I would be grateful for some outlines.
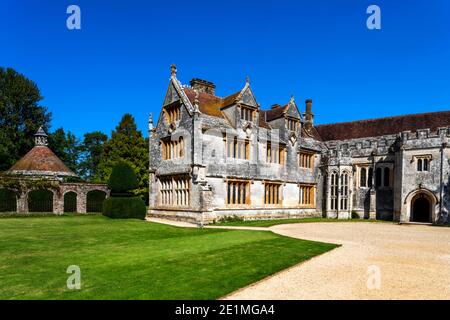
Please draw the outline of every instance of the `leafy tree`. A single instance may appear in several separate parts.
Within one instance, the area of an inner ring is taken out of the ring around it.
[[[59,128],[54,132],[49,135],[49,146],[52,150],[70,169],[76,173],[80,172],[79,171],[79,164],[81,149],[80,143],[74,134],[69,131],[66,134],[63,128]]]
[[[81,146],[82,154],[82,159],[79,165],[80,171],[80,175],[87,180],[94,181],[96,177],[99,177],[98,167],[104,152],[105,143],[106,143],[108,139],[107,135],[99,131],[84,134],[84,139]]]
[[[50,125],[51,115],[45,106],[40,105],[40,101],[43,99],[37,86],[34,82],[28,79],[23,75],[10,68],[4,68],[0,67],[0,171],[7,170],[33,147],[34,143],[33,136],[41,125],[46,131]]]
[[[112,133],[111,138],[105,143],[104,152],[98,167],[98,171],[97,176],[98,180],[105,182],[109,179],[113,167],[120,162],[124,162],[130,165],[137,175],[139,186],[133,193],[140,195],[146,200],[148,196],[148,145],[141,132],[137,128],[134,117],[130,114],[125,114],[122,118],[119,124]]]

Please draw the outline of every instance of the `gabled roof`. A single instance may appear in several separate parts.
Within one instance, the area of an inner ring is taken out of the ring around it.
[[[440,127],[450,127],[450,111],[428,113],[414,114],[381,118],[339,123],[316,126],[318,132],[324,141],[341,140],[345,140],[369,137],[375,137],[379,136],[397,134],[404,131],[409,131],[414,132],[420,129],[429,129],[435,131]]]
[[[9,174],[38,175],[46,175],[69,176],[78,176],[66,166],[52,151],[51,149],[46,146],[35,146],[22,158],[9,169],[6,173]]]
[[[287,112],[289,108],[289,104],[285,104],[287,105],[279,106],[275,107],[269,110],[266,110],[266,121],[272,121],[282,117],[284,117],[285,113]]]
[[[201,113],[211,116],[223,118],[224,117],[221,111],[222,108],[233,104],[236,98],[240,92],[231,95],[224,98],[221,98],[211,94],[202,92],[199,92],[198,95],[199,109]],[[191,104],[194,105],[195,103],[196,92],[191,88],[183,88],[183,89]]]

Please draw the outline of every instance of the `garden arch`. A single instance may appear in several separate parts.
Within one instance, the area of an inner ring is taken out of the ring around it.
[[[29,192],[27,196],[28,206],[28,212],[54,213],[54,194],[52,191],[45,189],[38,189]]]
[[[104,201],[107,195],[107,193],[103,191],[99,190],[92,190],[87,193],[86,200],[86,212],[91,213],[95,213],[102,212],[103,204]]]
[[[71,191],[64,193],[64,213],[73,213],[77,212],[77,194],[78,193]]]
[[[16,192],[13,191],[8,189],[2,188],[0,188],[0,212],[16,212],[17,210],[17,197]]]

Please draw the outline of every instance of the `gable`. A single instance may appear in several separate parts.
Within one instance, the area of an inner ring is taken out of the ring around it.
[[[241,103],[252,107],[258,108],[258,103],[257,103],[252,91],[251,90],[249,86],[247,86],[247,87],[241,95],[241,96],[239,100]]]
[[[286,114],[286,116],[299,119],[299,120],[301,119],[301,115],[295,103],[296,102],[293,102],[289,104],[288,109],[285,114]]]
[[[163,107],[173,103],[179,100],[180,100],[180,96],[178,95],[177,91],[173,85],[172,82],[169,86],[168,90],[167,90],[163,105]]]

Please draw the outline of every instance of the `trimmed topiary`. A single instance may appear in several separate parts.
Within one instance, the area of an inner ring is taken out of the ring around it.
[[[136,175],[133,169],[127,163],[120,163],[114,167],[108,182],[108,185],[111,190],[111,197],[107,199],[103,202],[103,215],[115,219],[128,219],[132,218],[139,219],[145,219],[146,213],[146,206],[143,200],[139,197],[132,194],[131,191],[139,187]]]
[[[125,163],[120,163],[113,167],[108,183],[108,186],[112,193],[126,193],[132,190],[137,189],[139,185],[136,174],[133,169],[129,164]]]
[[[115,219],[139,219],[143,220],[146,216],[146,207],[144,201],[139,197],[110,197],[104,201],[103,206],[103,215]]]

